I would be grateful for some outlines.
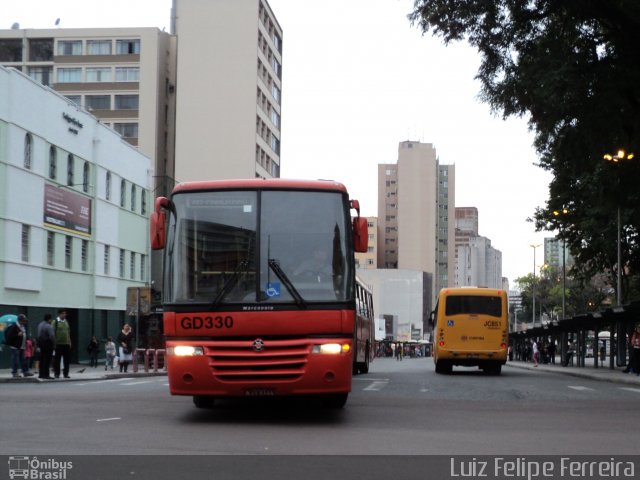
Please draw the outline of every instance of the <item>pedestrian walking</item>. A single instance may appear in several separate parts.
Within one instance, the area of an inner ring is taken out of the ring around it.
[[[126,373],[129,365],[133,358],[133,334],[129,325],[125,324],[122,330],[119,334],[117,338],[119,346],[119,356],[120,372]]]
[[[537,342],[533,339],[532,349],[533,353],[533,357],[534,367],[537,367],[538,365],[540,352],[539,349]]]
[[[635,326],[635,330],[631,337],[631,359],[632,371],[636,373],[637,376],[640,375],[640,324]]]
[[[70,326],[67,320],[67,310],[63,308],[58,310],[58,316],[54,322],[53,327],[55,339],[54,377],[59,379],[61,371],[61,361],[64,362],[62,372],[65,378],[70,378],[69,373],[72,346]]]
[[[24,354],[26,345],[27,335],[26,325],[27,325],[27,318],[23,313],[18,316],[18,321],[9,326],[5,331],[5,343],[10,347],[11,353],[11,365],[12,375],[15,379],[19,377],[18,368],[21,369],[23,377],[33,376],[33,374],[29,372]]]
[[[52,314],[45,314],[43,321],[38,326],[37,333],[38,347],[40,351],[39,378],[42,379],[50,379],[55,378],[50,376],[50,369],[55,343],[55,334],[52,325]]]
[[[112,371],[114,368],[114,362],[116,355],[116,346],[111,336],[109,336],[105,345],[105,353],[106,357],[105,364],[105,371],[109,366]]]
[[[98,366],[98,362],[99,344],[96,336],[92,336],[92,337],[87,346],[87,352],[89,353],[90,361],[90,367],[95,368]]]

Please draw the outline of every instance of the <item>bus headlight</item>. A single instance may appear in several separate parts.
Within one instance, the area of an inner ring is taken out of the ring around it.
[[[314,345],[312,349],[312,353],[325,354],[333,354],[348,353],[350,350],[350,344],[327,343],[329,344]]]
[[[172,347],[174,348],[172,353],[176,356],[200,356],[204,355],[204,351],[202,347],[181,345],[181,346]]]

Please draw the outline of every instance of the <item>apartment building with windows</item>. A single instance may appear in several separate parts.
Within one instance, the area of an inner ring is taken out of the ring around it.
[[[499,289],[503,289],[502,264],[502,253],[491,245],[491,240],[478,234],[479,217],[477,207],[455,207],[455,287],[470,286],[480,286]]]
[[[266,0],[219,0],[208,2],[197,0],[174,0],[172,31],[178,36],[177,77],[176,145],[176,180],[181,181],[234,178],[271,178],[280,176],[280,162],[283,32],[274,14]]]
[[[0,30],[0,65],[16,68],[32,78],[60,93],[95,116],[105,125],[114,129],[128,142],[152,159],[155,179],[154,191],[159,194],[168,194],[174,185],[175,60],[176,37],[155,28],[17,29]]]
[[[31,334],[45,313],[55,314],[58,307],[68,307],[74,345],[83,345],[93,333],[100,338],[116,334],[125,319],[126,293],[128,287],[143,287],[149,283],[149,213],[151,206],[151,161],[136,148],[75,103],[17,70],[0,67],[0,313],[24,313],[30,318]],[[0,353],[0,363],[6,364],[8,357]],[[75,354],[84,355],[84,349],[76,349]]]
[[[433,276],[432,299],[441,288],[453,286],[453,274],[455,266],[454,237],[454,222],[450,215],[454,210],[455,188],[455,165],[441,165],[432,144],[413,141],[404,141],[399,144],[397,164],[378,164],[378,268],[394,268],[427,272]]]
[[[559,270],[563,269],[563,254],[564,256],[564,265],[566,270],[569,270],[574,263],[574,259],[564,241],[555,237],[546,237],[544,240],[544,263],[553,267]]]

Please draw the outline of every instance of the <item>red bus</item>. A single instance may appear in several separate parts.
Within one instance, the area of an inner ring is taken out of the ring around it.
[[[353,359],[353,374],[368,373],[370,362],[374,359],[375,345],[375,325],[373,305],[373,296],[370,288],[358,277],[356,277],[356,318],[354,338]]]
[[[367,251],[367,220],[359,215],[359,202],[349,199],[346,188],[338,182],[271,179],[203,181],[177,184],[169,198],[157,197],[151,219],[151,242],[153,250],[164,249],[162,297],[169,386],[172,394],[192,396],[195,406],[202,408],[212,407],[216,397],[303,395],[321,395],[326,405],[341,408],[347,402],[353,370],[368,370],[367,360],[357,358],[356,285],[354,251]],[[355,208],[357,215],[352,221],[349,213]]]

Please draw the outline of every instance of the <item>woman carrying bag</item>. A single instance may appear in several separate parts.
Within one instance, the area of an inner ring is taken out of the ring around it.
[[[129,325],[125,324],[122,329],[117,338],[119,349],[119,358],[120,372],[126,373],[129,365],[133,358],[133,334]]]

